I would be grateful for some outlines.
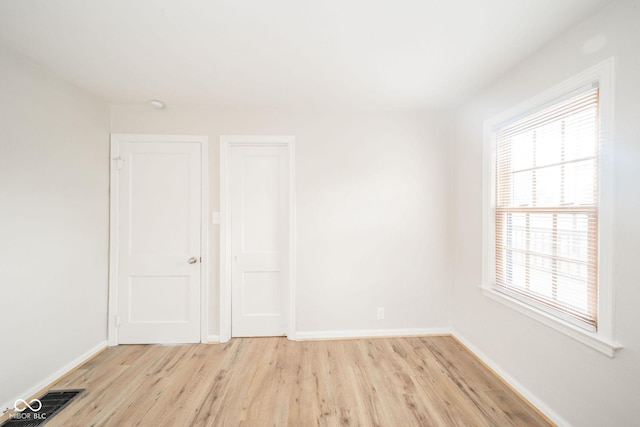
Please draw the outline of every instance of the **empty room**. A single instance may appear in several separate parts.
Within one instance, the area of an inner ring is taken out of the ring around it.
[[[326,0],[0,0],[0,326],[0,426],[490,426],[634,427],[640,425],[640,0]]]

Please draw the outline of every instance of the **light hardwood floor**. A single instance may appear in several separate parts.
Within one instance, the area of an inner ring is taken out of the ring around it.
[[[47,427],[62,426],[312,426],[540,426],[549,424],[451,337],[416,337],[330,341],[293,342],[283,338],[258,338],[236,339],[222,345],[192,345],[170,346],[124,345],[108,349],[57,383],[52,389],[85,388],[84,394],[47,423]]]

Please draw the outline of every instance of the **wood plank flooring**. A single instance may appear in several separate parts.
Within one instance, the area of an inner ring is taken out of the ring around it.
[[[108,349],[54,385],[51,389],[86,388],[85,393],[47,423],[47,427],[65,426],[190,426],[539,426],[548,426],[548,422],[515,394],[451,337],[417,337],[329,341],[295,342],[282,338],[254,338],[234,339],[225,344],[168,346],[124,345]]]

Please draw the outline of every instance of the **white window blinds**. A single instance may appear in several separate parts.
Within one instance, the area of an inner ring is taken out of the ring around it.
[[[590,86],[552,105],[499,127],[496,131],[495,198],[495,261],[496,288],[504,292],[590,330],[597,329],[598,261],[598,212],[599,88]]]

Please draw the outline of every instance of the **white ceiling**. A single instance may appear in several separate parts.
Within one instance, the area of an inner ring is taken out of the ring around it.
[[[580,21],[609,0],[222,0],[0,0],[0,43],[32,58],[78,85],[115,104],[137,104],[156,98],[170,104],[202,104],[227,107],[266,106],[282,108],[435,108],[455,106],[513,66],[569,26]]]

